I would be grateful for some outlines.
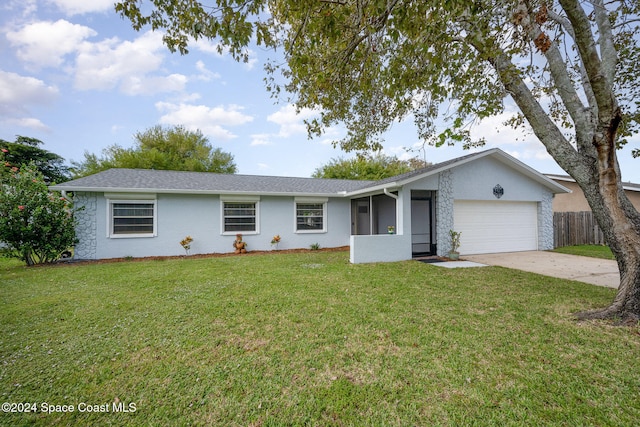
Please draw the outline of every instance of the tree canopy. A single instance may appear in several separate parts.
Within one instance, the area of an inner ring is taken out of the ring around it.
[[[188,52],[188,44],[197,38],[214,38],[237,59],[247,59],[246,47],[253,40],[268,47],[283,48],[286,63],[272,62],[267,65],[269,89],[276,93],[294,94],[297,107],[321,108],[321,118],[308,124],[310,132],[316,135],[335,123],[347,125],[348,135],[339,142],[346,150],[379,149],[380,135],[398,120],[413,117],[421,137],[437,145],[459,141],[470,145],[483,142],[471,140],[469,128],[478,120],[504,111],[504,101],[512,92],[504,83],[508,74],[527,85],[530,94],[561,128],[575,129],[574,117],[557,87],[566,85],[567,95],[587,97],[594,90],[583,86],[589,74],[574,43],[576,20],[565,9],[580,15],[581,34],[587,34],[593,48],[599,43],[615,57],[603,58],[611,83],[622,109],[624,126],[620,130],[619,144],[637,128],[638,114],[635,101],[640,89],[635,83],[640,55],[636,40],[638,28],[635,18],[640,8],[637,1],[604,1],[490,0],[429,1],[383,0],[332,1],[324,0],[221,0],[195,4],[190,7],[167,0],[150,0],[155,8],[146,8],[139,0],[123,0],[116,3],[116,11],[131,20],[137,30],[147,25],[165,30],[164,41],[172,51]],[[448,119],[448,126],[439,132],[433,121],[442,118]],[[550,56],[562,69],[549,67]],[[524,116],[514,118],[511,124],[522,124]],[[278,84],[278,71],[285,77],[285,83]],[[596,30],[603,32],[595,39]]]
[[[14,143],[0,139],[0,149],[3,153],[5,166],[15,167],[19,169],[21,166],[33,163],[39,172],[43,175],[45,182],[49,184],[56,183],[60,183],[70,180],[70,174],[69,167],[64,164],[65,159],[56,154],[40,148],[43,142],[35,138],[17,135]]]
[[[4,166],[5,172],[0,174],[0,239],[2,252],[7,256],[19,258],[29,265],[52,262],[58,259],[76,243],[75,228],[76,223],[70,202],[59,194],[50,192],[42,174],[33,162],[19,168],[12,166]],[[3,151],[0,155],[0,161],[4,158]]]
[[[394,176],[427,166],[427,163],[422,160],[415,158],[404,161],[399,159],[395,156],[387,156],[379,153],[375,155],[367,154],[361,154],[352,159],[336,158],[332,159],[327,163],[315,169],[311,177],[318,178],[348,179],[359,180],[378,180]]]
[[[640,319],[640,215],[627,198],[622,187],[617,151],[638,130],[640,85],[638,85],[640,1],[636,0],[451,0],[212,0],[210,4],[189,1],[153,0],[119,0],[115,9],[139,30],[147,25],[165,31],[164,40],[170,49],[186,53],[189,43],[198,38],[214,39],[237,59],[246,59],[246,47],[251,43],[282,49],[285,61],[274,60],[267,64],[267,87],[277,96],[289,96],[298,108],[318,108],[321,117],[308,123],[310,136],[319,135],[328,127],[341,123],[348,131],[339,144],[346,150],[380,149],[381,137],[396,121],[413,117],[420,139],[436,145],[460,142],[467,147],[484,142],[472,140],[470,129],[479,120],[505,112],[505,101],[513,101],[521,113],[508,122],[513,126],[528,125],[554,159],[579,183],[620,266],[621,282],[613,303],[607,309],[583,315],[589,317]]]
[[[129,168],[227,173],[235,173],[237,169],[232,155],[210,145],[207,138],[199,131],[190,131],[181,126],[165,128],[159,125],[135,134],[135,145],[131,148],[124,148],[115,144],[104,149],[101,156],[85,152],[83,161],[74,163],[74,170],[76,177],[88,175],[112,168]]]

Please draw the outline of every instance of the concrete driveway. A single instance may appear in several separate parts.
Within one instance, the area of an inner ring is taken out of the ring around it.
[[[483,264],[507,267],[554,277],[579,281],[601,286],[615,288],[619,286],[620,277],[616,261],[543,251],[529,251],[521,252],[461,256],[462,259]]]

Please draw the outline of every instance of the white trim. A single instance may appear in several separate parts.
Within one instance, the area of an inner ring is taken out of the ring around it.
[[[128,200],[138,201],[147,200],[156,200],[156,193],[121,193],[105,192],[103,196],[107,199]]]
[[[407,178],[396,180],[392,182],[382,183],[352,191],[345,194],[351,198],[382,191],[386,188],[391,189],[403,187],[408,184],[426,177],[436,175],[441,172],[452,169],[488,156],[493,158],[505,164],[515,170],[519,173],[543,185],[549,189],[554,193],[569,193],[570,190],[508,154],[497,148],[487,150],[477,153],[461,160],[451,163],[445,164],[411,176]]]
[[[555,181],[561,181],[575,183],[577,184],[575,180],[570,176],[559,175],[549,174],[544,174],[549,178]],[[636,192],[640,192],[640,184],[637,184],[629,182],[625,182],[621,182],[624,190],[627,190]]]
[[[328,198],[326,197],[294,197],[294,201],[297,203],[326,203],[328,202]]]
[[[221,196],[220,211],[220,235],[234,235],[238,234],[247,235],[255,235],[260,234],[260,197],[254,198],[256,197],[231,197],[229,198]],[[255,204],[255,231],[225,231],[225,213],[224,208],[226,202],[233,203],[251,203]]]
[[[346,190],[333,193],[312,193],[301,191],[290,192],[282,191],[271,192],[261,191],[250,191],[244,192],[240,191],[218,190],[203,190],[181,189],[147,188],[129,188],[111,187],[65,186],[63,183],[58,185],[51,186],[50,189],[56,191],[101,193],[108,192],[115,192],[119,194],[127,193],[144,194],[152,191],[156,194],[218,195],[228,197],[242,197],[240,198],[267,196],[277,196],[294,197],[299,196],[303,197],[310,196],[315,196],[333,198],[344,198],[347,194]]]
[[[295,234],[316,234],[327,233],[328,225],[328,211],[327,206],[328,200],[320,198],[295,198],[293,208],[294,206],[294,223],[293,225]],[[297,230],[297,221],[298,217],[297,212],[298,210],[297,205],[300,204],[322,204],[322,222],[323,228],[318,230]]]
[[[239,195],[235,194],[231,195],[227,194],[220,194],[220,200],[224,202],[230,202],[249,203],[260,202],[260,196],[256,195]]]
[[[157,199],[129,199],[125,198],[111,199],[105,197],[107,202],[106,204],[107,208],[106,237],[112,239],[135,238],[152,238],[157,236],[158,220]],[[135,203],[144,204],[153,204],[153,233],[126,234],[115,234],[113,231],[113,205],[118,203],[137,204]]]

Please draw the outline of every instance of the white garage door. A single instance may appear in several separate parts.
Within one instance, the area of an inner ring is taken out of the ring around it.
[[[462,232],[460,254],[470,254],[493,253],[538,250],[537,203],[533,202],[472,201],[454,201],[454,230]]]

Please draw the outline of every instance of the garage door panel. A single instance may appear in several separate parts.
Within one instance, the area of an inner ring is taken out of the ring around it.
[[[454,230],[462,232],[460,252],[466,254],[493,253],[517,251],[537,250],[537,203],[533,202],[470,201],[455,201],[454,206]]]

